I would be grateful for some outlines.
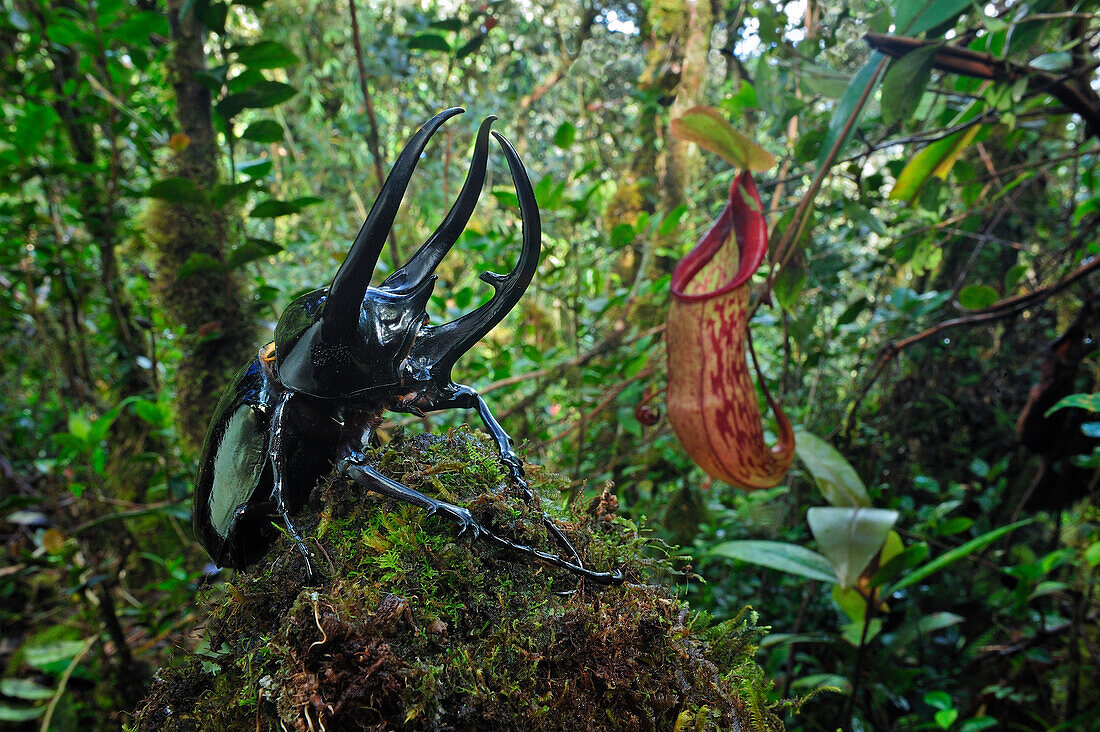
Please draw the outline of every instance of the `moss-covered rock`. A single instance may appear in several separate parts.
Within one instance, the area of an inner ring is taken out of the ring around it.
[[[506,484],[491,442],[481,434],[458,428],[447,435],[398,439],[370,456],[382,472],[414,488],[466,506],[496,534],[553,551],[541,514],[548,511],[592,568],[622,567],[628,579],[622,586],[601,587],[567,572],[537,564],[488,542],[459,535],[448,521],[333,478],[316,488],[309,510],[297,519],[322,579],[316,586],[304,587],[304,560],[289,541],[282,537],[262,566],[210,591],[204,649],[161,671],[135,722],[139,730],[299,729],[518,730],[695,730],[776,728],[780,722],[761,702],[768,687],[752,657],[760,632],[751,611],[728,623],[712,625],[652,578],[668,572],[667,560],[654,559],[633,523],[615,516],[615,499],[608,491],[584,510],[565,516],[548,501],[533,507]],[[560,494],[563,478],[529,465],[531,487],[545,495]]]

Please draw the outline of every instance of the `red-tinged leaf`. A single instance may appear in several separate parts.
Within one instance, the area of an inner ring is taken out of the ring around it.
[[[685,141],[692,142],[718,155],[737,168],[758,171],[766,170],[776,165],[774,156],[748,137],[734,129],[722,113],[713,108],[701,105],[687,110],[679,117],[671,121],[670,129],[674,137]]]
[[[764,394],[776,418],[780,438],[772,448],[765,443],[756,392],[746,359],[749,281],[767,252],[767,229],[762,204],[751,176],[746,170],[731,185],[729,203],[701,241],[677,266],[671,278],[672,301],[669,310],[666,333],[669,363],[668,416],[685,450],[710,476],[747,490],[776,486],[783,478],[793,460],[795,441],[792,426],[764,386]],[[733,233],[735,245],[729,242]]]

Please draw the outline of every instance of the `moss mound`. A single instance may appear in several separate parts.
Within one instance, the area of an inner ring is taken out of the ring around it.
[[[481,434],[458,428],[447,435],[397,439],[370,456],[382,472],[418,490],[466,506],[497,534],[555,552],[541,518],[547,509],[593,569],[623,567],[628,582],[617,587],[600,587],[564,571],[543,566],[484,541],[458,537],[449,521],[372,493],[338,478],[317,487],[309,509],[297,519],[322,579],[316,587],[303,587],[304,561],[291,542],[282,537],[262,567],[211,590],[204,647],[158,673],[152,692],[136,715],[138,730],[296,729],[301,730],[527,730],[694,730],[779,728],[779,719],[761,701],[768,687],[752,657],[761,629],[753,627],[754,614],[717,625],[692,612],[665,587],[646,580],[669,570],[666,560],[647,558],[635,525],[614,515],[615,498],[608,494],[566,517],[548,501],[531,507],[505,481],[491,442]],[[564,480],[531,465],[527,472],[534,491],[557,496]]]

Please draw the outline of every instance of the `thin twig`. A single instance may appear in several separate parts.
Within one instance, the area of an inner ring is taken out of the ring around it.
[[[91,647],[96,638],[90,637],[85,640],[83,645],[73,658],[59,679],[58,686],[48,706],[40,727],[40,732],[49,732],[53,716],[60,700],[64,694],[69,680],[79,663]]]
[[[849,412],[845,427],[845,436],[849,439],[854,425],[855,417],[864,398],[890,361],[906,348],[949,329],[965,325],[973,325],[1005,319],[1052,297],[1100,268],[1100,257],[1093,257],[1064,278],[1053,284],[1016,296],[1004,299],[985,309],[963,316],[943,321],[907,338],[884,345],[876,358],[872,372],[861,388]]]

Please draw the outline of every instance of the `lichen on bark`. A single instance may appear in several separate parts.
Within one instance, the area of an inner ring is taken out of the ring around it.
[[[568,730],[709,730],[781,728],[779,717],[765,701],[770,686],[752,657],[762,632],[752,611],[718,625],[694,612],[657,578],[670,576],[670,562],[633,522],[615,515],[616,501],[610,492],[566,513],[546,498],[568,487],[564,478],[531,465],[527,473],[542,505],[529,505],[506,482],[489,439],[462,427],[443,436],[400,437],[370,456],[382,472],[414,488],[465,505],[496,533],[546,549],[551,548],[541,515],[550,514],[593,568],[624,567],[628,582],[616,587],[599,587],[564,571],[539,565],[488,543],[457,535],[449,522],[330,476],[315,489],[308,509],[297,519],[322,580],[314,587],[303,586],[304,562],[292,543],[283,536],[261,565],[211,590],[203,601],[209,609],[200,653],[186,653],[160,672],[135,721],[137,730],[294,729],[432,730],[491,729]]]

